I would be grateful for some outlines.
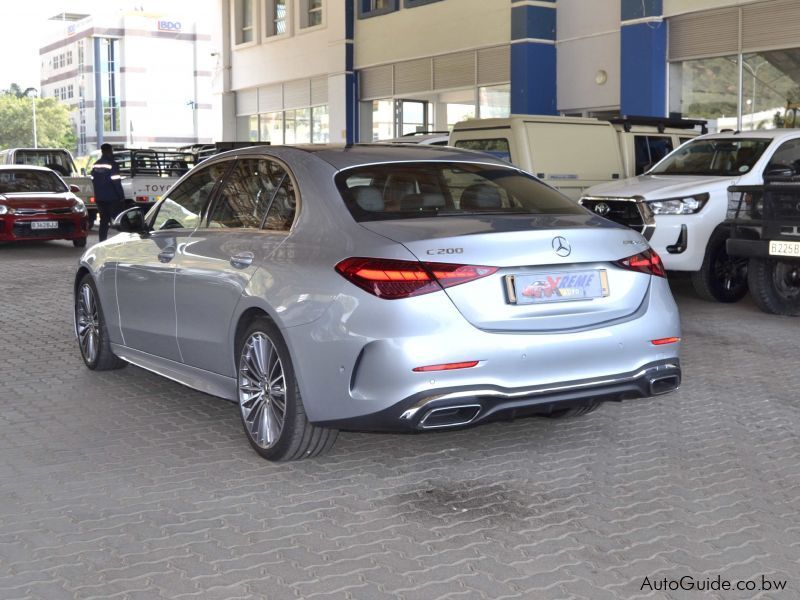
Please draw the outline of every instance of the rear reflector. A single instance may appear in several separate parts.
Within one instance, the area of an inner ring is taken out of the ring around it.
[[[660,257],[653,249],[648,249],[640,253],[616,262],[617,266],[630,270],[640,272],[659,277],[667,277]]]
[[[670,337],[666,338],[663,338],[650,341],[654,345],[665,345],[670,344],[677,343],[681,341],[681,337]]]
[[[443,371],[450,370],[471,368],[478,365],[479,361],[468,361],[464,362],[450,363],[417,367],[412,370],[415,372]]]
[[[498,268],[492,267],[439,263],[419,262],[389,259],[353,257],[343,260],[336,265],[336,271],[357,286],[374,295],[384,299],[398,299],[421,295],[433,292],[488,276],[496,272]]]
[[[145,195],[143,196],[139,195],[141,196],[136,196],[135,199],[138,202],[148,202],[150,197]]]

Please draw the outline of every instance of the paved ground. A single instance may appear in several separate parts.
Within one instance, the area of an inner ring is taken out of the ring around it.
[[[72,271],[79,252],[66,243],[42,243],[0,249],[0,598],[149,598],[347,598],[368,599],[577,598],[590,600],[639,598],[800,598],[800,380],[797,376],[799,321],[762,315],[748,300],[733,307],[696,301],[685,284],[674,283],[683,315],[685,384],[679,393],[655,399],[608,405],[586,417],[568,422],[533,419],[493,424],[469,431],[421,435],[342,434],[332,454],[316,460],[276,465],[260,460],[244,441],[235,406],[190,390],[133,367],[105,374],[85,370],[70,332]],[[787,580],[787,592],[653,592],[664,580],[717,578],[728,580]]]

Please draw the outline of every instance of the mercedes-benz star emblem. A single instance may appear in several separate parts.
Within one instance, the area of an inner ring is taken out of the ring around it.
[[[605,216],[610,213],[610,209],[609,205],[604,202],[600,202],[595,206],[594,210],[597,214],[601,216]]]
[[[556,254],[561,257],[568,257],[571,253],[571,247],[569,243],[563,236],[558,236],[552,239],[552,247]]]

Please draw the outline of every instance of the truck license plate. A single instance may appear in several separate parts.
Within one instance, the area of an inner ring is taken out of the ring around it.
[[[773,241],[775,240],[769,242],[769,255],[776,256],[800,257],[800,242],[788,241]]]
[[[31,221],[31,229],[58,229],[58,221]]]

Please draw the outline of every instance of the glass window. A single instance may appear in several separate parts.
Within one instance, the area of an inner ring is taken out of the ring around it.
[[[768,139],[751,139],[737,138],[699,139],[682,146],[675,151],[649,173],[653,174],[686,175],[737,176],[749,172],[772,141]]]
[[[510,84],[485,87],[479,87],[479,112],[480,118],[504,118],[510,116]]]
[[[249,141],[255,142],[259,141],[259,115],[251,115],[249,118],[249,128],[248,137]]]
[[[786,142],[777,149],[771,158],[765,172],[776,169],[791,169],[800,174],[800,139],[794,139]]]
[[[54,171],[63,176],[71,176],[75,171],[73,163],[65,151],[52,151],[37,149],[16,151],[14,163],[39,166],[49,168]]]
[[[585,214],[584,210],[566,197],[527,174],[509,167],[480,165],[468,163],[424,163],[394,163],[358,167],[340,172],[335,180],[346,205],[356,221],[367,221],[455,216],[480,213],[487,214],[523,215],[540,214]]]
[[[195,171],[190,176],[174,189],[154,208],[156,212],[152,226],[154,230],[177,229],[194,229],[199,225],[203,211],[210,198],[216,185],[230,165],[230,161],[213,164]]]
[[[653,166],[673,150],[672,138],[668,136],[656,136],[634,135],[634,141],[635,163],[635,174],[638,175],[644,172],[648,168]]]
[[[376,141],[386,139],[394,138],[394,100],[376,100],[372,102],[372,141]]]
[[[67,191],[65,184],[61,179],[52,173],[45,171],[27,170],[23,169],[15,170],[6,170],[0,171],[0,194],[29,193],[62,193]]]
[[[502,159],[511,162],[511,154],[508,140],[504,138],[487,138],[489,139],[460,140],[455,143],[455,147],[471,150],[481,151]]]
[[[296,211],[296,197],[294,187],[290,177],[284,172],[284,176],[272,201],[265,221],[264,228],[273,231],[286,231],[290,230],[294,220]]]
[[[267,36],[272,36],[281,35],[287,33],[287,4],[286,0],[266,0],[267,10],[265,11],[267,20],[266,27]]]
[[[285,144],[291,144],[310,143],[311,139],[310,108],[304,108],[295,110],[285,111]]]
[[[260,141],[267,141],[273,144],[283,144],[283,112],[273,112],[271,113],[265,113],[260,115]]]
[[[252,0],[237,0],[236,5],[237,36],[236,43],[241,44],[252,42],[254,38],[253,17],[253,7]]]
[[[683,117],[716,120],[716,126],[711,126],[712,131],[726,128],[737,129],[738,85],[738,60],[736,56],[723,57],[693,60],[676,63],[670,68],[670,76],[673,100],[670,111],[680,113]]]
[[[793,104],[800,101],[800,48],[743,54],[743,83],[742,130],[758,130],[786,126],[785,115],[787,104]]]
[[[303,13],[303,18],[301,23],[302,27],[313,27],[322,24],[322,20],[323,0],[303,0],[303,4],[305,9]]]
[[[329,110],[327,105],[320,106],[312,107],[311,112],[311,143],[329,143]]]
[[[237,161],[234,169],[227,178],[217,197],[209,222],[209,228],[260,228],[265,214],[285,173],[281,167],[270,161],[261,159],[244,159]]]

